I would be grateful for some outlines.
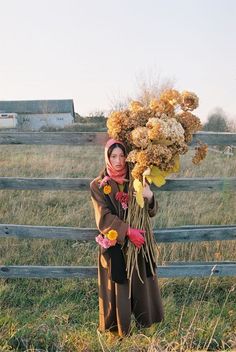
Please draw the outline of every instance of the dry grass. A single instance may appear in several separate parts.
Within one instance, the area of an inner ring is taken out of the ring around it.
[[[97,287],[96,280],[29,280],[25,279],[1,280],[0,284],[1,292],[0,343],[1,351],[60,351],[65,352],[86,351],[177,351],[206,349],[211,350],[224,350],[236,347],[235,290],[236,278],[212,278],[207,279],[162,279],[160,282],[165,309],[165,321],[139,332],[133,323],[133,335],[120,341],[110,334],[99,335],[96,331],[97,323]],[[95,227],[93,211],[88,192],[68,191],[0,191],[0,223],[65,226]],[[103,149],[90,147],[52,146],[1,146],[0,161],[0,176],[37,177],[95,177],[103,165]],[[157,192],[160,206],[159,212],[155,219],[155,227],[168,227],[193,224],[236,224],[236,202],[235,193],[224,190],[221,192]],[[73,241],[47,240],[23,240],[0,238],[0,248],[1,264],[86,265],[96,264],[96,243],[77,243]],[[232,240],[211,242],[172,244],[160,244],[159,264],[164,261],[225,260],[235,260],[236,243]],[[199,168],[191,164],[191,151],[182,161],[181,176],[191,177],[196,176],[235,176],[235,157],[229,160],[222,155],[210,154]]]

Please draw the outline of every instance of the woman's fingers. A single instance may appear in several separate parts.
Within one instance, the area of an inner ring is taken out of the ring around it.
[[[138,229],[140,230],[138,231],[142,234],[146,233],[145,232],[145,230]]]

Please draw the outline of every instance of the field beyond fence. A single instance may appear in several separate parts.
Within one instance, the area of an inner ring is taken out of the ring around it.
[[[103,164],[102,134],[94,139],[92,134],[82,137],[91,144],[84,146],[78,142],[77,135],[64,139],[65,144],[59,143],[60,137],[52,133],[50,137],[50,145],[44,145],[46,137],[35,135],[8,137],[0,133],[2,142],[0,158],[1,173],[0,178],[1,198],[0,217],[1,250],[1,310],[0,345],[3,351],[35,351],[39,349],[47,351],[98,351],[103,350],[118,351],[144,351],[151,347],[166,350],[183,350],[189,348],[227,349],[236,346],[235,287],[236,283],[235,262],[236,239],[235,154],[230,158],[210,151],[206,159],[199,168],[191,164],[192,151],[182,158],[180,175],[173,176],[163,189],[155,189],[160,207],[158,215],[154,218],[154,227],[160,253],[158,260],[158,271],[166,315],[164,322],[151,329],[140,332],[134,327],[134,336],[120,343],[109,336],[100,336],[96,334],[97,316],[97,288],[96,279],[81,279],[87,269],[79,273],[81,267],[93,267],[92,276],[96,276],[97,247],[93,239],[96,232],[93,212],[88,187],[89,180],[96,177]],[[8,279],[21,268],[20,274],[30,277],[25,265],[39,268],[32,277],[42,277],[42,272],[48,265],[56,273],[55,268],[65,267],[57,277],[64,277],[71,271],[70,279]],[[175,278],[177,271],[182,272],[182,278]],[[19,141],[28,141],[28,145],[20,145]],[[79,268],[76,274],[72,266]]]

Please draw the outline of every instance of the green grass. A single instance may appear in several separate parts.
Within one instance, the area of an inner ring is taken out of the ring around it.
[[[119,341],[108,333],[101,335],[97,333],[98,313],[97,280],[57,279],[0,279],[1,310],[0,315],[0,351],[47,351],[51,352],[102,351],[178,351],[206,349],[211,350],[233,350],[236,346],[236,318],[235,313],[236,301],[234,288],[236,284],[236,278],[159,279],[165,311],[165,321],[148,329],[137,330],[133,321],[131,337]],[[67,191],[17,191],[5,190],[0,192],[0,223],[62,226],[95,227],[94,215],[89,192]],[[99,147],[63,146],[1,146],[0,159],[0,176],[37,177],[96,177],[103,164],[103,149]],[[199,224],[236,224],[236,194],[225,189],[221,192],[156,192],[160,208],[153,222],[156,228]],[[96,265],[97,251],[96,244],[64,240],[21,240],[10,238],[0,238],[0,256],[1,264],[18,265]],[[235,260],[236,245],[235,241],[216,241],[212,242],[169,244],[159,244],[160,254],[158,259],[159,265],[165,261],[224,260]],[[182,158],[180,176],[213,176],[224,177],[235,176],[235,157],[228,159],[223,156],[210,153],[205,161],[198,168],[191,163],[192,150],[188,155]]]

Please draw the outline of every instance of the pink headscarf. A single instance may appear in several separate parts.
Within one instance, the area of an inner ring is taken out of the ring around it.
[[[111,178],[117,182],[117,183],[122,184],[126,179],[127,169],[127,165],[126,163],[123,169],[118,171],[114,169],[108,157],[108,149],[114,144],[118,143],[124,146],[125,150],[126,149],[125,145],[120,141],[112,139],[109,139],[106,144],[105,147],[105,157],[106,169],[109,176],[110,177],[106,176],[106,180],[110,179]]]

